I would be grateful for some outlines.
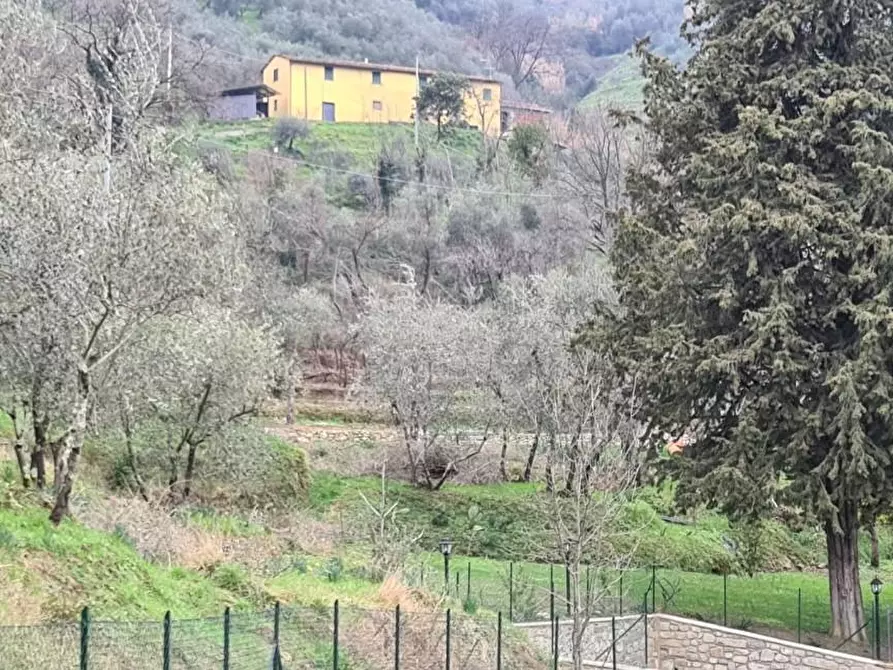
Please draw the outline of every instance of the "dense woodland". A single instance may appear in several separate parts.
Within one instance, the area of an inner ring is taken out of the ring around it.
[[[657,50],[683,60],[689,53],[679,34],[684,13],[682,0],[625,0],[621,2],[534,2],[530,0],[439,1],[384,0],[372,3],[349,0],[288,0],[245,3],[240,0],[210,0],[205,6],[192,0],[176,0],[173,19],[178,29],[178,50],[190,61],[198,51],[212,81],[204,83],[211,88],[253,80],[262,62],[273,52],[355,59],[413,65],[417,55],[425,67],[501,76],[512,93],[562,107],[571,105],[596,88],[600,77],[612,66],[604,57],[629,53],[637,40],[648,37]]]
[[[223,489],[230,498],[252,495],[246,480],[287,500],[300,495],[302,451],[271,442],[256,428],[263,409],[278,402],[288,424],[311,376],[325,366],[345,395],[396,430],[400,454],[387,474],[434,495],[495,444],[501,455],[497,479],[540,483],[552,542],[572,578],[575,666],[594,594],[581,578],[586,564],[623,566],[628,559],[611,536],[632,491],[657,479],[674,481],[679,510],[717,506],[743,524],[783,512],[827,536],[834,636],[859,635],[863,623],[857,538],[890,509],[890,226],[893,141],[890,4],[858,2],[846,11],[808,0],[753,6],[714,0],[693,5],[688,37],[693,56],[685,69],[641,44],[639,54],[649,81],[643,118],[598,109],[572,115],[560,144],[538,125],[492,140],[458,127],[426,128],[420,140],[381,130],[373,150],[308,141],[312,129],[296,119],[277,122],[264,146],[231,151],[195,117],[195,89],[214,70],[242,62],[237,52],[285,48],[299,23],[307,50],[359,55],[364,38],[397,48],[407,40],[380,40],[397,10],[371,40],[367,19],[306,21],[297,17],[323,9],[309,1],[280,8],[178,6],[175,47],[170,50],[167,9],[149,0],[81,0],[59,7],[19,0],[0,1],[0,407],[11,423],[19,484],[49,506],[55,524],[69,515],[85,452],[105,454],[109,485],[174,507]],[[530,60],[547,54],[556,24],[572,23],[574,4],[481,6],[479,13],[434,2],[398,15],[426,26],[406,53],[362,54],[388,61],[411,57],[429,39],[444,59],[490,46],[502,72],[519,88],[534,86]],[[602,22],[579,18],[597,39],[579,52],[597,56],[613,31],[634,33],[647,5],[632,4]],[[689,443],[683,459],[662,460],[665,441],[685,436]],[[519,441],[524,443],[523,466],[511,470],[505,455]],[[442,50],[451,40],[478,40],[471,49]],[[200,30],[229,47],[208,51]],[[508,43],[493,40],[493,16],[504,30]],[[267,43],[261,25],[284,31]]]

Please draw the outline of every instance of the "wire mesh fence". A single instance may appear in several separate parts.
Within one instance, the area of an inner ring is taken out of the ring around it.
[[[830,598],[827,592],[819,592],[808,575],[802,579],[803,587],[792,587],[790,576],[768,574],[752,576],[686,573],[655,567],[622,570],[587,568],[580,576],[580,587],[592,594],[591,616],[614,617],[659,612],[677,615],[830,650],[841,651],[866,657],[893,661],[893,612],[884,606],[875,618],[873,595],[865,588],[865,627],[850,639],[844,640],[830,636]],[[444,591],[467,607],[501,611],[513,622],[549,621],[570,615],[572,581],[564,565],[506,563],[496,570],[492,562],[479,562],[453,556],[450,562],[449,578],[440,570],[425,565],[410,575],[412,582],[433,591]]]
[[[402,612],[399,607],[392,610],[341,607],[337,601],[333,605],[313,607],[276,607],[256,612],[224,612],[218,617],[179,620],[167,615],[161,622],[93,621],[86,608],[79,623],[24,627],[0,627],[0,666],[4,670],[286,670],[327,668],[354,670],[393,668],[397,670],[491,670],[544,670],[552,666],[526,638],[505,630],[501,614],[478,619],[449,611],[441,612]]]
[[[450,602],[462,601],[463,611],[427,612],[341,607],[338,602],[310,607],[278,606],[257,612],[226,611],[215,617],[180,620],[167,615],[162,621],[94,621],[86,608],[78,623],[0,628],[1,670],[204,670],[365,669],[426,670],[458,668],[465,670],[541,670],[558,668],[556,659],[569,657],[569,589],[572,585],[563,566],[543,566],[537,571],[508,565],[505,577],[488,573],[477,575],[470,563],[441,580]],[[586,658],[592,662],[646,667],[648,656],[648,615],[657,612],[675,614],[823,648],[883,659],[893,658],[893,613],[870,600],[864,629],[847,641],[825,635],[829,623],[828,602],[812,594],[778,592],[770,596],[753,588],[753,580],[729,576],[700,576],[709,586],[692,595],[674,572],[654,569],[618,572],[587,570],[580,580],[597,596],[586,636]],[[428,590],[436,590],[429,577]],[[756,615],[759,625],[747,618]]]

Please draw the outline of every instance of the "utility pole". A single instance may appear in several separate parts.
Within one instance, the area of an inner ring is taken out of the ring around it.
[[[172,64],[173,52],[173,41],[172,18],[169,12],[168,27],[166,83],[166,101],[168,116],[168,123],[172,121],[173,112],[172,91],[172,78],[173,68]]]
[[[416,98],[415,103],[414,126],[415,147],[417,154],[419,149],[419,126],[420,122],[419,115],[419,98],[421,90],[420,78],[419,59],[417,54],[416,61]]]

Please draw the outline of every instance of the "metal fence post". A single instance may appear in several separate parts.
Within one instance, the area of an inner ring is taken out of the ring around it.
[[[163,670],[171,670],[171,614],[169,610],[165,615],[163,626]]]
[[[230,670],[230,642],[231,620],[231,611],[229,607],[226,607],[224,612],[223,649],[223,670]]]
[[[557,670],[557,643],[556,641],[557,637],[556,622],[553,617],[550,621],[550,643],[551,647],[550,651],[551,661],[551,667],[555,670]]]
[[[333,610],[333,666],[334,670],[338,670],[339,664],[339,601],[335,599]]]
[[[471,566],[470,561],[467,564],[466,590],[466,601],[471,601]]]
[[[623,599],[624,595],[623,584],[623,572],[621,569],[620,573],[619,584],[619,615],[623,617]]]
[[[617,670],[616,645],[616,630],[615,617],[611,617],[611,622],[612,644],[612,666],[613,670]]]
[[[652,595],[652,613],[656,612],[656,566],[652,564],[651,597]]]
[[[797,603],[797,642],[801,644],[802,620],[802,588],[798,588]]]
[[[460,597],[460,572],[458,569],[455,574],[455,594],[457,598]]]
[[[400,629],[401,625],[400,610],[400,605],[398,604],[395,609],[395,670],[399,670],[400,666]]]
[[[445,666],[446,670],[450,670],[451,664],[451,610],[447,608],[446,617],[445,653]]]
[[[513,562],[510,562],[509,569],[509,621],[512,622],[514,621],[513,614],[513,581],[514,583],[513,574]]]
[[[497,665],[497,670],[502,670],[502,612],[500,611],[497,616]]]
[[[555,620],[555,595],[554,572],[554,566],[550,563],[550,620]]]
[[[558,670],[559,665],[560,649],[560,618],[556,615],[554,622],[555,624],[554,649],[554,670]]]
[[[571,613],[571,593],[570,572],[570,568],[569,561],[566,560],[565,565],[565,584],[566,606],[566,611],[569,617]]]
[[[648,616],[647,612],[643,614],[644,629],[644,633],[643,637],[644,641],[644,664],[646,668],[648,666],[649,654],[649,635],[648,620]]]
[[[726,628],[728,626],[727,607],[727,580],[728,576],[726,571],[723,574],[723,624]]]
[[[274,642],[274,646],[278,647],[280,643],[280,627],[281,609],[280,602],[276,601],[274,605],[274,631],[273,636]]]
[[[81,612],[80,627],[80,647],[79,666],[80,670],[88,670],[89,662],[89,656],[88,651],[89,647],[90,627],[90,617],[88,607],[84,607]]]

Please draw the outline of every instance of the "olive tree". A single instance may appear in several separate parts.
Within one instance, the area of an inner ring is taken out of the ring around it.
[[[154,429],[160,435],[148,449],[156,464],[163,459],[167,486],[171,499],[184,500],[190,496],[197,476],[201,449],[230,426],[255,416],[268,393],[278,353],[272,329],[255,325],[235,310],[199,304],[194,310],[159,318],[143,329],[138,341],[116,360],[112,371],[97,384],[102,407],[112,415],[106,423],[118,425],[126,450],[126,460],[141,494],[146,498],[146,487],[135,442],[145,428]]]
[[[482,320],[472,311],[408,294],[374,302],[360,324],[360,340],[366,359],[366,369],[359,383],[361,391],[377,402],[388,407],[399,430],[413,483],[434,490],[440,489],[458,470],[460,466],[480,454],[491,434],[483,383],[489,361],[487,332]]]
[[[133,344],[142,330],[157,319],[183,313],[218,290],[239,281],[241,261],[238,228],[215,184],[145,114],[152,78],[158,76],[160,56],[148,38],[159,29],[135,2],[129,12],[114,17],[122,21],[114,38],[96,42],[90,49],[115,49],[114,75],[98,76],[93,64],[71,56],[61,67],[58,88],[50,88],[47,98],[29,109],[11,107],[15,116],[4,142],[20,157],[16,163],[0,162],[0,312],[0,334],[5,350],[20,359],[27,370],[37,351],[48,366],[51,382],[41,386],[55,397],[48,425],[60,431],[53,439],[55,500],[51,517],[57,523],[67,514],[98,376]],[[63,36],[77,31],[67,24],[55,36],[54,52],[78,54],[79,42]],[[44,133],[45,142],[33,142],[36,132]],[[31,382],[39,381],[36,368],[31,368]]]

